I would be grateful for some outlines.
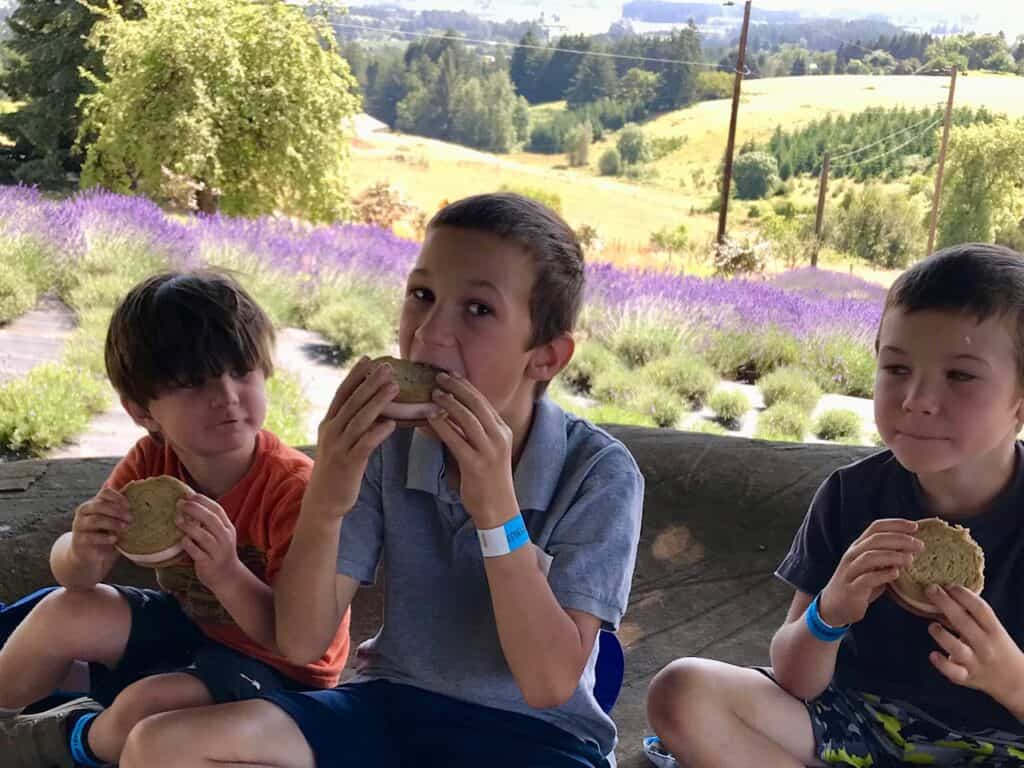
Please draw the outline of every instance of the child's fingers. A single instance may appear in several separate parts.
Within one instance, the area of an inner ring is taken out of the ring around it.
[[[484,447],[488,441],[487,433],[477,416],[466,404],[450,393],[439,390],[435,390],[432,395],[434,402],[448,413],[446,422],[450,428],[453,424],[461,433],[464,441],[478,449]],[[432,425],[435,420],[431,420]]]
[[[398,385],[392,382],[386,384],[375,392],[372,397],[363,404],[361,408],[352,414],[344,427],[338,447],[347,451],[360,442],[365,434],[378,424],[391,420],[382,418],[383,409],[392,401],[398,392]]]
[[[959,685],[965,685],[969,679],[969,674],[967,669],[961,665],[954,662],[938,651],[934,651],[929,654],[929,659],[935,668],[949,680]]]
[[[940,624],[936,622],[929,625],[928,629],[929,633],[935,641],[945,652],[950,661],[968,668],[975,659],[975,655],[971,647],[966,643]]]
[[[889,550],[903,552],[918,553],[924,550],[924,545],[921,540],[907,534],[891,532],[879,532],[859,539],[851,548],[855,548],[858,553],[870,550]]]
[[[851,581],[862,574],[870,571],[891,568],[904,568],[910,566],[913,560],[912,553],[890,550],[868,550],[858,555],[851,561],[847,574]]]
[[[894,567],[884,568],[884,569],[868,571],[854,578],[850,583],[850,587],[856,592],[862,591],[869,594],[878,588],[886,585],[896,580],[899,575],[899,568]]]
[[[377,447],[387,439],[395,429],[397,425],[393,420],[385,420],[376,422],[360,436],[358,440],[350,447],[349,452],[354,460],[361,462],[365,462]]]
[[[325,416],[325,421],[334,418],[342,406],[366,377],[371,368],[371,361],[364,355],[353,367],[339,385]]]
[[[898,533],[915,533],[918,527],[918,522],[902,518],[883,518],[875,521],[868,526],[862,536],[877,533],[889,532]]]
[[[344,436],[343,443],[346,447],[358,440],[358,436],[367,430],[372,423],[379,419],[384,408],[398,394],[398,385],[393,382],[392,374],[388,366],[381,366],[360,384],[353,394],[330,420],[324,420],[321,424],[319,436],[320,442],[335,440],[340,436]]]

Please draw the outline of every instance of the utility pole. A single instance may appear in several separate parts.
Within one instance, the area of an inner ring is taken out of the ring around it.
[[[824,156],[820,180],[818,202],[815,224],[815,241],[811,257],[811,267],[817,267],[819,249],[821,244],[823,223],[823,218],[826,199],[830,167],[830,153],[826,152]]]
[[[752,0],[746,0],[738,52],[730,124],[725,159],[724,175],[722,187],[722,197],[720,206],[717,239],[718,244],[724,243],[726,228],[731,182],[736,131],[741,89],[745,68],[745,58],[751,10]]]
[[[958,70],[955,65],[952,70],[946,109],[944,126],[940,149],[931,216],[927,249],[926,255],[931,255],[934,250],[939,210],[943,185],[944,170],[951,127],[952,115]]]

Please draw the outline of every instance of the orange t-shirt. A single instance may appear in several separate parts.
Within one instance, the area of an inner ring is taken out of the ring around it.
[[[216,500],[235,526],[239,557],[262,581],[271,586],[290,544],[313,463],[305,454],[285,445],[272,433],[265,430],[258,433],[254,461],[247,473],[232,489]],[[209,638],[267,664],[292,679],[311,687],[328,688],[337,684],[349,652],[349,631],[350,611],[346,612],[331,645],[318,661],[304,666],[297,666],[253,641],[231,618],[209,590],[200,583],[190,565],[157,569],[157,580],[163,589],[175,595],[185,611]],[[189,483],[186,471],[171,447],[148,436],[141,439],[117,465],[104,485],[120,491],[129,481],[167,474]]]

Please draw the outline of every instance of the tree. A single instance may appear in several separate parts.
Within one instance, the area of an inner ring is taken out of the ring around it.
[[[482,81],[472,78],[462,83],[454,98],[451,122],[452,130],[450,138],[457,142],[492,152],[507,152],[519,141],[525,138],[528,127],[528,108],[524,97],[516,95],[507,74],[503,72],[493,72]],[[526,128],[522,122],[524,112],[527,116]]]
[[[632,123],[625,126],[620,133],[617,143],[617,148],[623,164],[640,164],[650,159],[651,149],[641,128],[637,125]]]
[[[733,175],[735,182],[736,196],[741,199],[757,199],[766,197],[773,191],[779,180],[779,167],[774,157],[764,152],[748,152],[737,157],[734,164]]]
[[[654,108],[668,110],[683,107],[693,102],[695,93],[695,75],[693,65],[687,63],[660,65],[661,86]],[[702,55],[699,32],[692,23],[685,28],[673,31],[668,39],[654,41],[651,48],[646,52],[647,56],[686,62],[693,62],[702,60]]]
[[[860,194],[847,193],[830,232],[830,239],[838,250],[856,255],[885,268],[902,268],[924,252],[924,232],[922,212],[914,201],[903,194],[888,193],[876,185],[867,185]]]
[[[611,59],[607,57],[588,56],[578,69],[566,94],[567,103],[572,107],[576,107],[614,96],[617,84],[615,69]]]
[[[544,100],[544,74],[552,55],[550,50],[544,48],[533,27],[531,27],[522,38],[519,46],[513,52],[509,66],[509,75],[518,93],[526,98],[529,102],[534,103]]]
[[[639,105],[646,110],[653,102],[657,94],[660,80],[658,73],[649,72],[639,68],[630,68],[618,83],[618,98],[622,101]]]
[[[9,159],[4,170],[18,181],[48,185],[63,183],[67,174],[76,175],[81,169],[81,156],[72,151],[80,124],[79,97],[92,90],[91,84],[79,74],[79,67],[85,67],[102,75],[101,55],[86,47],[85,41],[99,17],[80,3],[57,0],[23,0],[6,21],[11,34],[5,42],[5,67],[0,82],[0,89],[12,100],[23,103],[16,112],[0,117],[0,131],[14,142],[14,147],[7,152]],[[134,0],[123,0],[115,4],[127,18],[137,18],[141,9]]]
[[[214,210],[218,193],[225,213],[252,214],[283,210],[318,220],[331,220],[346,211],[347,123],[359,108],[356,84],[344,60],[339,57],[329,29],[306,17],[302,9],[282,2],[253,3],[246,0],[141,0],[145,17],[130,21],[110,12],[93,30],[88,45],[102,52],[109,81],[90,75],[97,92],[87,97],[79,139],[88,143],[82,186],[102,185],[124,194],[134,190],[153,195],[159,194],[164,168],[201,184],[200,209]]]
[[[807,60],[802,56],[798,56],[794,61],[789,72],[793,76],[802,76],[807,74]]]
[[[593,131],[591,125],[588,121],[574,127],[567,135],[565,149],[570,167],[578,167],[587,165],[589,161],[589,149],[593,139]]]
[[[617,176],[621,171],[622,163],[619,151],[615,148],[608,148],[601,156],[599,160],[599,170],[601,175],[606,176]]]
[[[583,34],[559,37],[544,73],[542,91],[540,95],[540,101],[552,101],[564,98],[584,59],[589,58],[584,54],[574,52],[579,51],[587,52],[592,49],[592,42],[590,37]]]
[[[1024,154],[1019,151],[1024,138],[1024,122],[1001,121],[994,124],[955,128],[951,136],[946,180],[944,186],[938,236],[939,247],[971,241],[992,242],[997,232],[1019,218],[1020,191],[1024,185]]]

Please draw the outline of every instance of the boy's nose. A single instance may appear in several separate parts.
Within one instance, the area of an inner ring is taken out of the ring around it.
[[[235,403],[239,399],[235,380],[229,373],[224,373],[218,378],[211,380],[211,398],[212,404],[216,406]]]
[[[452,325],[444,309],[435,306],[423,319],[416,329],[414,334],[417,340],[426,345],[439,346],[445,346],[451,343],[452,335]]]
[[[902,407],[905,412],[931,414],[938,410],[938,399],[935,389],[925,377],[915,377],[910,381],[902,402]]]

